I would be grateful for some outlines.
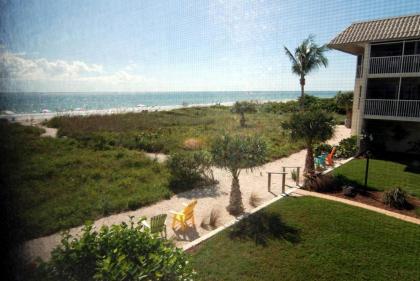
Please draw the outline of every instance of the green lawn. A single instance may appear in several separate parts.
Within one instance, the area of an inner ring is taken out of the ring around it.
[[[199,280],[315,280],[420,280],[420,226],[405,222],[366,210],[338,203],[310,197],[292,198],[281,200],[260,212],[258,222],[262,218],[270,227],[259,226],[253,233],[266,233],[266,244],[256,243],[253,238],[245,238],[249,230],[238,229],[244,238],[232,238],[230,234],[234,228],[226,230],[205,242],[192,255],[193,265],[199,274]]]
[[[410,194],[419,198],[420,198],[420,169],[410,166],[410,160],[404,161],[404,159],[399,162],[388,160],[381,160],[371,159],[369,164],[368,187],[375,190],[384,191],[395,187],[399,187],[405,190]],[[334,171],[334,175],[340,175],[345,177],[346,179],[359,185],[363,185],[365,172],[366,160],[364,159],[355,159],[344,165],[339,167]]]
[[[169,197],[173,194],[168,185],[169,174],[166,167],[147,158],[140,152],[122,148],[100,151],[81,146],[76,141],[69,139],[63,139],[41,138],[39,129],[0,122],[0,151],[2,155],[1,176],[2,195],[8,205],[8,223],[14,238],[20,240],[48,234],[66,228],[83,224],[86,220],[98,218],[112,213],[137,208]]]

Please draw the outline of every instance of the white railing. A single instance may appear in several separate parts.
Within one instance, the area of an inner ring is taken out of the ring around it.
[[[420,100],[404,100],[382,99],[365,99],[365,107],[364,114],[370,116],[392,116],[399,117],[416,118],[420,118]]]
[[[420,55],[407,55],[403,56],[403,63],[402,72],[406,73],[409,72],[420,72]]]
[[[375,57],[371,57],[370,62],[369,73],[372,74],[397,73],[405,73],[420,72],[420,55],[406,55],[404,56],[397,56]]]

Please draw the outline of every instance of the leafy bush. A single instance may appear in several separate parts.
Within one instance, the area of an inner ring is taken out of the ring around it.
[[[314,156],[317,157],[321,155],[321,153],[325,152],[329,153],[332,149],[332,146],[328,144],[324,143],[320,143],[322,144],[317,144],[313,146]]]
[[[85,280],[193,280],[195,273],[189,264],[187,256],[182,250],[175,247],[169,242],[151,235],[149,230],[142,228],[141,221],[136,224],[131,220],[129,224],[124,223],[107,227],[102,227],[99,232],[94,231],[92,225],[85,226],[80,238],[74,238],[67,233],[63,237],[61,245],[53,250],[51,260],[40,265],[36,272],[38,280],[70,280],[74,281]]]
[[[177,190],[181,190],[188,189],[201,183],[214,183],[214,179],[213,174],[211,168],[212,163],[212,159],[211,155],[207,152],[203,151],[196,151],[192,152],[180,152],[174,153],[168,158],[167,164],[171,173],[171,186]]]
[[[357,151],[358,151],[357,142],[357,138],[356,136],[352,136],[352,137],[344,139],[340,141],[336,151],[336,157],[341,158],[348,158],[353,156],[356,155]]]
[[[394,188],[383,193],[383,202],[387,205],[394,208],[399,209],[406,209],[410,206],[407,200],[407,195],[405,191],[400,188]]]
[[[144,132],[140,132],[142,133],[139,133],[134,136],[135,148],[138,149],[143,150],[147,152],[159,152],[163,150],[164,146],[162,142],[158,133]]]

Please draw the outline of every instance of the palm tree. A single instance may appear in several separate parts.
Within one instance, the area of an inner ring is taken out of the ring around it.
[[[213,158],[213,161],[217,167],[223,168],[229,171],[232,176],[230,199],[227,209],[231,215],[240,215],[244,210],[239,181],[239,177],[241,170],[246,169],[252,170],[255,167],[261,165],[265,162],[266,152],[267,150],[265,142],[260,138],[255,136],[248,136],[246,137],[225,135],[220,138],[216,139],[213,144],[211,150]]]
[[[256,107],[255,103],[244,101],[242,102],[236,102],[232,108],[231,111],[233,113],[239,114],[240,116],[240,125],[241,127],[245,127],[246,120],[245,117],[245,113],[255,113],[256,111]]]
[[[286,55],[288,56],[292,63],[292,72],[300,77],[301,92],[300,105],[302,110],[304,106],[304,97],[305,77],[311,72],[321,66],[327,67],[328,63],[328,59],[323,55],[328,49],[327,45],[319,46],[314,42],[314,37],[315,36],[311,35],[301,43],[295,50],[294,54],[286,47],[284,47]]]
[[[337,106],[342,109],[345,110],[346,114],[346,119],[345,124],[347,128],[351,128],[353,99],[353,93],[352,91],[344,92],[339,91],[336,96],[335,99]]]
[[[283,128],[290,131],[291,138],[294,140],[301,140],[304,142],[307,152],[304,173],[309,174],[313,173],[315,169],[314,164],[313,149],[313,145],[317,143],[324,142],[333,136],[334,128],[334,118],[322,111],[317,110],[315,111],[305,111],[293,114],[290,119],[282,124]]]

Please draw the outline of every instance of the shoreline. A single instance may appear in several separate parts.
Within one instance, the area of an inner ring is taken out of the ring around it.
[[[174,105],[154,106],[132,107],[127,107],[104,109],[77,110],[69,111],[58,112],[36,113],[26,113],[4,114],[0,114],[0,119],[5,119],[11,122],[36,122],[43,121],[51,119],[55,117],[64,116],[68,117],[79,116],[106,115],[118,114],[131,113],[139,113],[147,111],[150,112],[165,111],[169,111],[177,109],[199,107],[208,107],[220,105],[221,106],[231,106],[236,102],[224,102],[220,103],[193,104],[187,105]],[[259,104],[262,104],[270,102],[287,102],[294,99],[286,99],[284,100],[257,100],[259,101],[251,100],[247,102],[255,102]]]

